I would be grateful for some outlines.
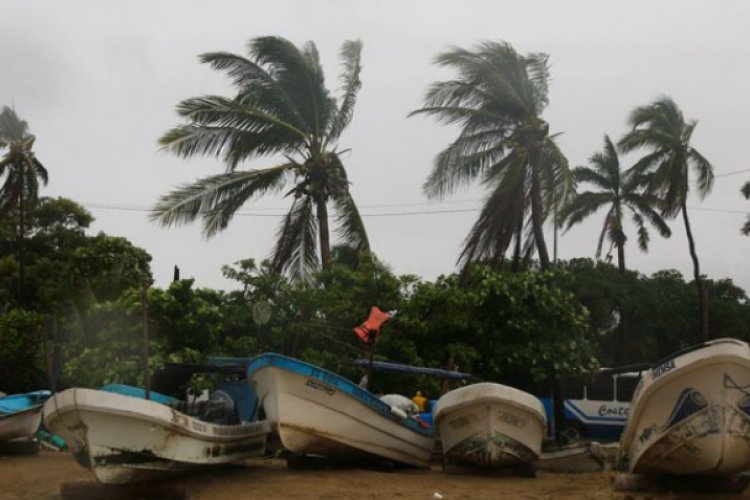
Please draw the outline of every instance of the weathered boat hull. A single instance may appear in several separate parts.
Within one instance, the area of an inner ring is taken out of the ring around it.
[[[653,475],[684,475],[727,476],[747,470],[750,466],[750,394],[746,389],[750,384],[750,349],[746,343],[730,339],[721,339],[685,353],[658,365],[645,373],[634,397],[631,413],[622,441],[622,447],[630,472]]]
[[[380,458],[424,468],[428,467],[435,440],[432,431],[420,428],[417,422],[410,419],[402,419],[391,413],[390,407],[368,392],[333,373],[293,359],[273,354],[266,354],[254,359],[248,366],[248,381],[259,398],[266,417],[273,424],[283,446],[288,450],[298,454],[317,455],[340,459],[365,459]]]
[[[29,408],[10,414],[4,415],[0,415],[0,441],[33,436],[39,428],[41,422],[43,405],[41,404]]]
[[[267,435],[271,429],[267,421],[230,425],[219,425],[195,419],[160,403],[103,391],[87,389],[70,389],[50,397],[44,407],[44,423],[51,431],[63,437],[81,465],[89,468],[101,483],[118,484],[147,480],[204,466],[228,463],[264,454]]]
[[[445,456],[461,462],[488,468],[498,468],[529,464],[539,458],[546,425],[546,419],[542,403],[532,395],[500,384],[481,383],[451,391],[438,400],[435,411],[435,422],[442,443]]]

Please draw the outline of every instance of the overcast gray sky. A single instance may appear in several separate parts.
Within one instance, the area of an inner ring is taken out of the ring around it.
[[[550,54],[553,80],[546,117],[572,165],[579,165],[602,146],[604,133],[620,138],[629,110],[664,94],[672,96],[688,117],[700,120],[692,142],[714,165],[717,176],[750,168],[750,29],[750,1],[551,1],[531,0],[509,1],[250,1],[0,1],[0,105],[13,104],[37,136],[36,152],[51,173],[46,195],[70,197],[86,206],[97,218],[93,229],[124,236],[151,253],[157,286],[167,285],[175,263],[201,286],[228,288],[234,285],[221,277],[220,266],[247,257],[263,258],[269,254],[280,219],[277,215],[289,201],[273,197],[245,207],[229,228],[209,241],[202,238],[199,223],[168,230],[149,222],[142,209],[150,208],[161,194],[181,184],[224,170],[220,163],[207,157],[184,161],[158,150],[157,137],[179,122],[174,110],[179,100],[201,94],[230,92],[224,76],[197,62],[197,54],[209,51],[243,52],[248,38],[277,34],[300,44],[312,39],[317,45],[327,71],[329,87],[337,87],[338,51],[344,39],[363,40],[363,85],[353,120],[339,144],[352,150],[345,158],[355,199],[363,213],[374,251],[398,273],[415,273],[428,279],[452,271],[463,240],[477,214],[483,192],[477,189],[457,193],[443,203],[428,203],[420,190],[434,157],[456,134],[426,117],[405,118],[408,112],[420,106],[427,85],[450,74],[431,65],[434,55],[452,45],[469,46],[482,39],[507,40],[521,52],[540,51]],[[714,278],[728,277],[750,290],[750,239],[738,233],[750,205],[738,192],[748,173],[718,177],[713,192],[706,200],[692,199],[689,206],[703,272]],[[628,266],[647,274],[663,268],[676,268],[689,278],[692,274],[684,230],[680,219],[671,222],[674,236],[666,241],[654,234],[649,254],[638,251],[632,226],[627,251]],[[603,212],[561,237],[559,257],[593,256]],[[446,210],[450,213],[418,215],[381,215]],[[248,168],[267,166],[267,159],[247,164]]]

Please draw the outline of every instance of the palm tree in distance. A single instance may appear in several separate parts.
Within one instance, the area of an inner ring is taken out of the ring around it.
[[[226,172],[198,180],[162,196],[153,210],[152,219],[167,226],[190,222],[202,217],[204,234],[209,237],[224,229],[240,207],[250,199],[281,190],[291,184],[285,195],[292,197],[292,204],[280,227],[272,260],[276,271],[288,272],[293,279],[306,279],[318,265],[318,244],[322,268],[329,268],[331,264],[329,217],[329,202],[335,210],[339,234],[344,243],[360,250],[369,250],[369,243],[361,217],[350,193],[347,175],[336,144],[342,132],[350,122],[361,82],[361,41],[346,41],[340,52],[342,64],[340,95],[335,99],[326,88],[317,48],[311,41],[299,48],[286,39],[278,37],[260,37],[251,40],[248,45],[249,57],[223,52],[202,54],[201,61],[215,69],[226,71],[236,88],[236,94],[231,98],[212,95],[187,99],[178,105],[178,113],[188,121],[168,131],[160,140],[164,148],[182,157],[211,155],[222,158],[227,166]],[[274,155],[285,158],[277,165],[261,169],[241,170],[237,168],[242,161]]]
[[[750,199],[750,180],[742,187],[741,191],[743,195],[746,199]],[[742,229],[742,234],[750,236],[750,215],[749,215]]]
[[[646,192],[658,196],[662,203],[662,215],[673,218],[682,213],[692,261],[701,319],[701,332],[706,341],[709,337],[708,307],[700,272],[699,263],[686,205],[691,183],[690,176],[691,172],[696,176],[694,184],[699,195],[703,198],[710,192],[714,181],[713,167],[703,155],[690,145],[692,135],[697,124],[696,120],[686,121],[680,109],[671,98],[665,96],[648,105],[639,107],[632,111],[628,121],[632,129],[618,143],[623,153],[645,148],[646,154],[631,169],[633,175],[644,179]]]
[[[595,257],[600,259],[605,237],[617,248],[618,258],[618,266],[620,273],[625,273],[625,245],[627,238],[623,228],[626,211],[630,213],[638,233],[638,246],[644,251],[648,250],[649,235],[646,225],[647,221],[664,237],[671,237],[671,231],[657,210],[660,206],[660,199],[651,194],[640,192],[640,179],[632,175],[623,175],[616,149],[609,137],[605,135],[603,151],[595,153],[589,160],[591,167],[578,167],[572,171],[577,183],[583,182],[593,184],[598,190],[579,193],[560,211],[560,218],[564,223],[566,231],[603,207],[608,207],[603,226],[598,241]]]
[[[17,209],[18,217],[18,253],[19,275],[19,297],[23,302],[25,289],[25,261],[24,250],[26,209],[38,199],[39,181],[45,186],[48,181],[48,172],[32,151],[36,137],[29,133],[27,122],[19,118],[14,109],[7,107],[3,107],[0,117],[0,150],[7,149],[0,162],[0,180],[5,177],[0,188],[0,219],[4,218],[12,209]]]
[[[553,190],[563,190],[572,180],[565,158],[557,147],[541,114],[548,102],[548,57],[543,54],[519,55],[509,43],[484,41],[471,50],[454,48],[437,56],[436,64],[454,69],[459,73],[455,79],[436,82],[428,90],[423,107],[409,114],[428,114],[447,124],[459,124],[462,128],[457,138],[435,158],[433,169],[423,187],[428,197],[440,199],[462,186],[478,179],[486,186],[489,192],[479,217],[467,236],[459,261],[465,265],[477,260],[501,261],[510,245],[514,242],[514,268],[522,256],[536,250],[542,269],[550,268],[550,260],[543,233],[543,223],[550,213]]]

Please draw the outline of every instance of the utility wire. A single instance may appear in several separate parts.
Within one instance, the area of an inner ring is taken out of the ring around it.
[[[461,209],[426,210],[422,211],[402,211],[362,214],[361,217],[383,217],[402,216],[425,215],[431,215],[455,213],[461,213],[480,212],[481,208],[467,208]],[[152,209],[144,207],[132,206],[91,203],[82,205],[91,209],[134,212],[151,213]],[[690,210],[722,213],[743,214],[750,214],[750,210],[725,209],[696,207],[689,206]],[[287,213],[266,213],[244,212],[236,212],[235,216],[264,217],[285,217]],[[390,206],[404,206],[397,204],[395,205],[379,205],[384,208]]]

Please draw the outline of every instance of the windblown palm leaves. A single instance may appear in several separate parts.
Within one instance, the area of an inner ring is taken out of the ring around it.
[[[699,264],[686,206],[691,183],[690,174],[695,176],[694,183],[699,195],[703,197],[709,193],[712,187],[714,178],[712,165],[704,156],[689,144],[697,122],[685,120],[681,110],[671,98],[665,96],[649,105],[636,108],[629,117],[629,124],[633,129],[618,142],[622,151],[627,152],[639,149],[646,149],[646,154],[632,168],[634,174],[645,179],[647,192],[658,196],[663,202],[662,214],[666,216],[676,217],[681,211],[688,240],[690,254],[693,262],[694,276],[702,318],[702,329],[704,338],[708,339],[708,327],[707,310],[700,273]]]
[[[0,115],[0,150],[7,149],[0,162],[0,219],[4,218],[11,211],[16,207],[18,214],[18,252],[19,274],[19,296],[22,302],[25,298],[25,263],[24,250],[25,228],[25,216],[27,207],[38,200],[39,181],[46,185],[48,181],[48,171],[36,157],[32,149],[36,138],[28,132],[28,123],[20,119],[12,108],[4,107]]]
[[[275,37],[260,37],[248,42],[249,57],[223,52],[203,54],[200,59],[215,69],[225,71],[237,89],[234,97],[206,96],[187,99],[178,105],[178,113],[188,121],[168,131],[159,141],[165,148],[180,156],[212,155],[223,159],[227,166],[226,172],[198,180],[162,196],[153,211],[152,218],[167,226],[202,219],[205,236],[211,236],[226,228],[235,213],[249,200],[290,187],[285,194],[292,198],[292,205],[281,226],[273,255],[273,266],[297,279],[306,279],[318,265],[318,244],[322,266],[326,269],[331,264],[328,205],[332,204],[342,241],[360,250],[369,250],[369,242],[359,213],[349,191],[349,182],[336,143],[352,117],[357,94],[361,86],[361,43],[355,40],[344,43],[340,56],[342,63],[340,96],[333,98],[325,86],[324,76],[316,47],[311,42],[299,48],[286,39]],[[277,155],[286,159],[280,164],[263,169],[243,170],[237,168],[242,161]]]
[[[48,181],[48,172],[37,158],[32,150],[36,138],[28,132],[28,123],[20,119],[12,108],[4,107],[0,115],[0,150],[7,150],[0,161],[0,181],[2,185],[0,189],[0,218],[4,217],[7,213],[18,206],[20,214],[28,204],[37,200],[40,180],[45,186]]]
[[[662,203],[656,196],[640,191],[641,179],[634,175],[624,175],[621,169],[616,149],[609,137],[605,135],[604,150],[595,154],[589,160],[591,167],[579,167],[573,170],[573,174],[577,183],[589,183],[596,187],[598,191],[587,191],[576,194],[560,213],[560,218],[564,221],[566,230],[604,207],[607,211],[596,249],[596,258],[600,259],[605,237],[618,249],[618,265],[620,272],[625,272],[625,258],[624,249],[627,238],[623,226],[628,211],[638,231],[638,244],[642,251],[647,251],[650,237],[646,225],[647,221],[664,237],[669,237],[672,233],[658,211]]]
[[[549,134],[549,126],[540,116],[548,101],[548,57],[543,54],[520,55],[507,43],[486,41],[469,50],[455,48],[436,57],[436,64],[454,69],[459,73],[455,79],[434,83],[428,90],[423,107],[411,114],[428,114],[447,124],[457,124],[463,127],[456,140],[437,156],[432,171],[424,185],[424,191],[430,198],[441,198],[479,178],[489,192],[479,217],[466,239],[459,261],[465,265],[476,260],[501,261],[514,240],[514,263],[536,250],[543,268],[549,268],[549,258],[543,234],[543,224],[554,204],[572,191],[572,181],[566,160]]]

